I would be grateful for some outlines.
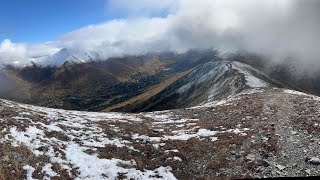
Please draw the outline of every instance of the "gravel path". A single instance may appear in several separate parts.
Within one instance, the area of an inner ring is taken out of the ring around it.
[[[271,177],[279,176],[299,176],[320,175],[320,166],[315,165],[305,161],[307,157],[316,157],[320,155],[319,135],[314,134],[310,135],[307,131],[295,126],[293,122],[293,117],[299,117],[300,111],[296,108],[297,104],[293,100],[293,95],[284,93],[273,93],[268,95],[269,99],[265,104],[266,107],[265,110],[268,113],[275,113],[275,135],[278,137],[279,151],[275,156],[270,156],[267,161],[271,162],[269,167],[265,168],[261,174],[261,175],[266,176],[273,176]],[[304,104],[308,104],[307,100]],[[277,109],[272,110],[272,107]]]

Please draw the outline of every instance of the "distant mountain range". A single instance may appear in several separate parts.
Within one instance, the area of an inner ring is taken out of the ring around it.
[[[240,92],[250,87],[260,87],[267,86],[284,87],[320,95],[320,73],[311,76],[303,75],[296,75],[294,68],[290,68],[290,64],[271,64],[263,56],[245,53],[238,53],[221,55],[218,51],[206,50],[191,50],[181,54],[169,52],[148,54],[137,56],[127,56],[102,60],[95,51],[76,52],[69,49],[63,49],[50,56],[42,57],[41,63],[34,62],[27,66],[21,67],[7,66],[0,71],[0,81],[3,85],[0,89],[0,97],[21,102],[50,107],[77,110],[104,111],[120,111],[133,112],[184,108],[198,105],[215,100],[221,99]]]
[[[141,56],[127,56],[120,58],[110,58],[104,61],[95,60],[83,62],[70,53],[67,49],[64,49],[49,57],[50,60],[56,59],[55,65],[62,64],[59,66],[45,66],[34,63],[25,67],[21,67],[7,66],[1,73],[2,81],[10,85],[2,89],[1,97],[27,103],[58,108],[82,110],[91,110],[98,111],[125,101],[142,93],[147,92],[156,85],[160,85],[157,91],[165,87],[170,84],[161,85],[165,82],[172,81],[176,78],[187,72],[191,69],[203,63],[211,60],[217,56],[217,52],[213,51],[191,51],[181,54],[171,53],[149,54]],[[92,52],[91,55],[86,57],[93,57]],[[98,58],[97,54],[94,58]]]

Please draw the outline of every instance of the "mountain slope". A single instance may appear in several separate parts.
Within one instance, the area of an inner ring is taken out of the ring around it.
[[[141,56],[127,56],[115,58],[110,58],[104,61],[93,61],[82,63],[65,63],[59,67],[51,66],[40,66],[35,63],[29,66],[18,68],[11,66],[6,67],[11,73],[6,74],[13,83],[17,78],[29,85],[26,90],[29,95],[28,98],[13,98],[12,91],[6,91],[1,97],[16,101],[49,107],[76,110],[83,110],[98,111],[126,101],[129,99],[147,92],[153,86],[160,84],[173,77],[211,59],[216,56],[217,52],[213,51],[208,51],[194,52],[190,51],[182,54],[171,53],[149,54]]]
[[[200,105],[215,100],[222,99],[241,92],[247,89],[261,87],[285,87],[282,84],[272,79],[263,73],[248,65],[239,62],[223,61],[212,61],[199,66],[187,75],[174,83],[144,103],[139,105],[135,104],[131,106],[137,106],[133,111],[147,111],[171,109],[183,108]]]
[[[39,179],[50,178],[69,179],[82,178],[93,179],[114,178],[135,179],[191,179],[225,179],[320,175],[319,157],[320,151],[319,137],[320,123],[320,98],[291,90],[271,88],[259,88],[220,101],[210,102],[204,105],[186,109],[134,114],[116,113],[95,113],[59,110],[38,107],[0,100],[0,130],[1,134],[0,143],[0,179],[24,179],[30,177]]]
[[[124,113],[101,113],[59,110],[22,104],[0,99],[0,179],[24,179],[28,178],[47,179],[167,179],[226,179],[320,175],[320,133],[320,97],[282,88],[287,86],[272,79],[263,73],[248,65],[238,62],[224,61],[217,57],[208,62],[209,57],[202,58],[197,62],[201,65],[191,65],[179,71],[173,68],[181,67],[178,61],[170,61],[172,66],[161,66],[168,59],[160,60],[152,58],[148,61],[130,58],[128,59],[114,60],[113,63],[98,62],[79,64],[66,64],[60,67],[49,81],[39,82],[39,88],[46,88],[55,83],[60,84],[57,88],[64,86],[63,91],[68,90],[68,82],[81,84],[82,77],[86,77],[83,86],[100,76],[91,74],[98,71],[105,78],[107,72],[113,76],[113,71],[105,71],[105,69],[118,67],[122,69],[144,71],[146,74],[135,74],[151,81],[150,74],[157,73],[158,67],[165,77],[182,71],[182,75],[170,82],[168,86],[158,93],[140,104],[132,104],[139,110],[157,110],[175,108],[164,111],[143,112],[134,114]],[[129,76],[125,73],[114,76],[116,82],[127,81]],[[131,84],[127,83],[114,89],[114,94]],[[53,88],[52,91],[42,89],[49,95],[59,92]],[[97,100],[89,96],[93,103],[97,105]],[[88,89],[75,90],[80,94]],[[135,79],[142,85],[142,79]],[[87,87],[73,85],[69,87]],[[79,67],[83,68],[80,72]]]

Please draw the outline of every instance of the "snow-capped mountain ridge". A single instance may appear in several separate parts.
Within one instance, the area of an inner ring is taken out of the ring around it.
[[[203,65],[185,77],[186,84],[179,88],[177,92],[181,95],[187,97],[197,98],[202,95],[201,101],[197,100],[199,104],[193,104],[196,105],[203,104],[211,101],[232,95],[239,93],[246,89],[251,88],[263,88],[268,87],[271,85],[265,81],[266,77],[263,73],[250,66],[240,62],[222,61],[213,61],[215,62],[210,62]],[[258,78],[256,75],[262,76]]]
[[[170,109],[183,108],[201,105],[213,101],[222,99],[242,92],[245,90],[255,88],[282,87],[282,85],[270,78],[262,72],[244,63],[232,61],[212,61],[201,65],[182,78],[175,82],[158,94],[152,98],[136,111],[146,111]]]
[[[180,88],[178,90],[179,93],[183,93],[185,91],[189,89],[193,86],[198,86],[201,84],[205,83],[210,80],[218,81],[230,78],[227,73],[229,72],[227,71],[237,71],[238,75],[240,74],[245,77],[245,81],[244,84],[249,87],[251,88],[268,87],[268,83],[263,80],[258,78],[254,75],[253,76],[252,72],[265,75],[261,72],[256,70],[252,67],[248,65],[244,64],[240,62],[220,61],[216,61],[218,62],[211,62],[204,65],[202,67],[188,75],[189,83],[188,83]],[[212,90],[209,92],[213,93],[214,89],[219,89],[218,84],[214,83],[210,88]],[[229,82],[230,88],[232,84],[236,84],[233,82]]]
[[[245,76],[246,82],[246,83],[249,87],[254,88],[268,87],[269,85],[268,83],[252,74],[253,72],[261,75],[266,76],[265,74],[260,71],[258,71],[254,68],[253,67],[243,63],[237,62],[236,61],[231,63],[233,65],[230,67],[236,70],[240,73],[241,73]]]
[[[100,55],[96,52],[91,50],[81,51],[77,51],[72,49],[64,48],[53,54],[39,57],[31,58],[29,58],[29,60],[37,64],[44,66],[60,66],[66,63],[84,63],[90,61],[94,61],[101,60],[101,59]]]

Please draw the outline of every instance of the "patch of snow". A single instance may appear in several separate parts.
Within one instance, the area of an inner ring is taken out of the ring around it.
[[[245,90],[243,92],[233,95],[231,95],[228,97],[222,100],[213,101],[197,106],[192,107],[189,109],[196,109],[210,107],[214,107],[224,105],[230,105],[234,101],[240,100],[243,96],[244,95],[254,94],[259,93],[263,93],[264,91],[263,89],[259,88],[255,88],[251,89]]]
[[[150,137],[146,135],[133,134],[132,137],[133,140],[138,139],[143,141],[143,143],[150,142],[159,142],[163,139],[160,137]]]
[[[57,173],[52,170],[52,164],[48,163],[42,168],[42,172],[46,173],[49,177],[59,176]]]
[[[239,62],[232,62],[232,68],[238,70],[240,73],[244,74],[247,82],[247,85],[252,88],[257,88],[268,87],[269,85],[269,84],[261,79],[260,79],[251,74],[250,71],[255,71],[257,73],[262,74],[262,72],[259,72],[255,70],[250,66]]]
[[[159,149],[161,147],[165,146],[167,144],[165,143],[156,143],[152,144],[155,149]]]
[[[162,177],[164,178],[162,179],[171,180],[177,180],[177,179],[171,172],[172,168],[170,167],[158,167],[160,168],[156,169],[156,172]]]
[[[198,130],[197,135],[204,137],[211,136],[215,135],[217,132],[218,131],[213,131],[205,129],[199,129],[199,132]]]
[[[162,119],[161,121],[157,121],[153,122],[154,125],[158,125],[169,124],[180,124],[184,123],[193,122],[199,121],[199,119],[184,119],[174,120],[167,118],[166,120]]]
[[[171,157],[167,158],[167,160],[171,160],[178,161],[182,162],[182,159],[179,157],[178,157],[174,156],[176,157]]]
[[[262,93],[266,91],[265,90],[260,88],[252,88],[254,89],[250,89],[244,90],[244,91],[237,94],[237,96],[246,95],[254,94],[258,93]]]
[[[191,132],[183,131],[173,131],[171,132],[175,134],[173,135],[164,135],[161,137],[150,137],[146,135],[133,134],[132,137],[132,139],[138,139],[143,141],[144,143],[149,142],[158,142],[170,140],[182,141],[186,141],[192,138],[210,137],[212,141],[213,140],[216,141],[215,137],[211,137],[215,135],[218,133],[222,133],[226,132],[238,134],[243,135],[247,135],[243,132],[250,130],[248,128],[240,129],[236,128],[238,129],[230,129],[226,131],[213,131],[206,129],[200,129],[196,132],[198,133],[192,133],[192,129],[191,128]],[[194,127],[197,128],[199,127]]]
[[[285,93],[297,95],[307,96],[311,96],[307,94],[299,91],[289,90],[290,89],[286,89],[282,91]]]
[[[74,143],[70,143],[66,149],[66,158],[69,160],[73,167],[77,168],[80,175],[79,175],[78,179],[103,179],[107,177],[109,179],[117,179],[119,173],[127,175],[127,179],[148,179],[150,175],[159,175],[165,179],[169,178],[176,179],[171,172],[171,168],[160,167],[154,170],[155,171],[146,170],[146,172],[141,171],[133,168],[129,169],[125,169],[119,166],[120,164],[128,166],[135,166],[135,161],[125,161],[117,159],[110,159],[112,160],[104,159],[100,159],[95,155],[91,155],[84,153],[78,145]]]
[[[30,116],[32,114],[28,112],[20,112],[19,115],[23,115],[21,116],[26,115]]]
[[[42,123],[42,126],[46,128],[49,132],[55,131],[59,132],[63,131],[61,128],[54,124],[47,125]]]
[[[176,149],[172,149],[174,150],[165,150],[165,153],[168,154],[171,152],[178,153],[180,151]]]
[[[218,137],[211,137],[210,140],[212,142],[214,142],[218,140]]]
[[[245,131],[249,131],[251,129],[247,128],[245,128],[241,129],[238,128],[234,129],[230,129],[226,131],[226,132],[238,134],[243,135],[243,136],[246,135]]]
[[[188,134],[183,133],[179,134],[170,136],[164,136],[165,139],[172,140],[177,140],[186,141],[192,138],[197,137],[197,135],[195,134]]]
[[[25,165],[24,167],[23,165],[23,169],[27,171],[26,180],[35,180],[32,176],[32,175],[35,170],[35,168],[33,168],[33,167],[29,165]]]
[[[179,132],[178,134],[170,136],[164,136],[165,139],[174,140],[178,140],[185,141],[195,137],[196,138],[203,137],[207,137],[215,135],[215,134],[219,132],[215,131],[212,131],[205,129],[199,129],[197,133],[195,134],[187,134],[184,132]]]
[[[170,114],[168,113],[159,114],[161,113],[159,112],[151,112],[153,113],[148,113],[143,116],[149,118],[150,118],[154,121],[159,123],[161,122],[165,122],[172,121],[172,118]]]
[[[45,145],[41,142],[41,138],[42,140],[44,136],[45,135],[43,131],[38,129],[35,127],[28,127],[26,130],[26,132],[23,132],[17,131],[16,127],[12,127],[10,130],[11,135],[15,140],[12,144],[12,146],[16,147],[19,146],[16,142],[21,143],[27,146],[36,156],[41,155],[44,153],[38,150],[37,149],[43,145]]]
[[[210,107],[214,107],[223,105],[227,105],[231,103],[230,102],[234,101],[239,99],[240,98],[236,98],[232,96],[229,97],[229,98],[222,100],[215,101],[209,102],[199,106],[195,106],[190,109],[196,109]]]
[[[320,97],[318,96],[313,95],[304,93],[299,91],[289,90],[290,89],[286,89],[282,91],[284,92],[284,93],[296,95],[300,96],[304,96],[313,100],[320,101]]]

